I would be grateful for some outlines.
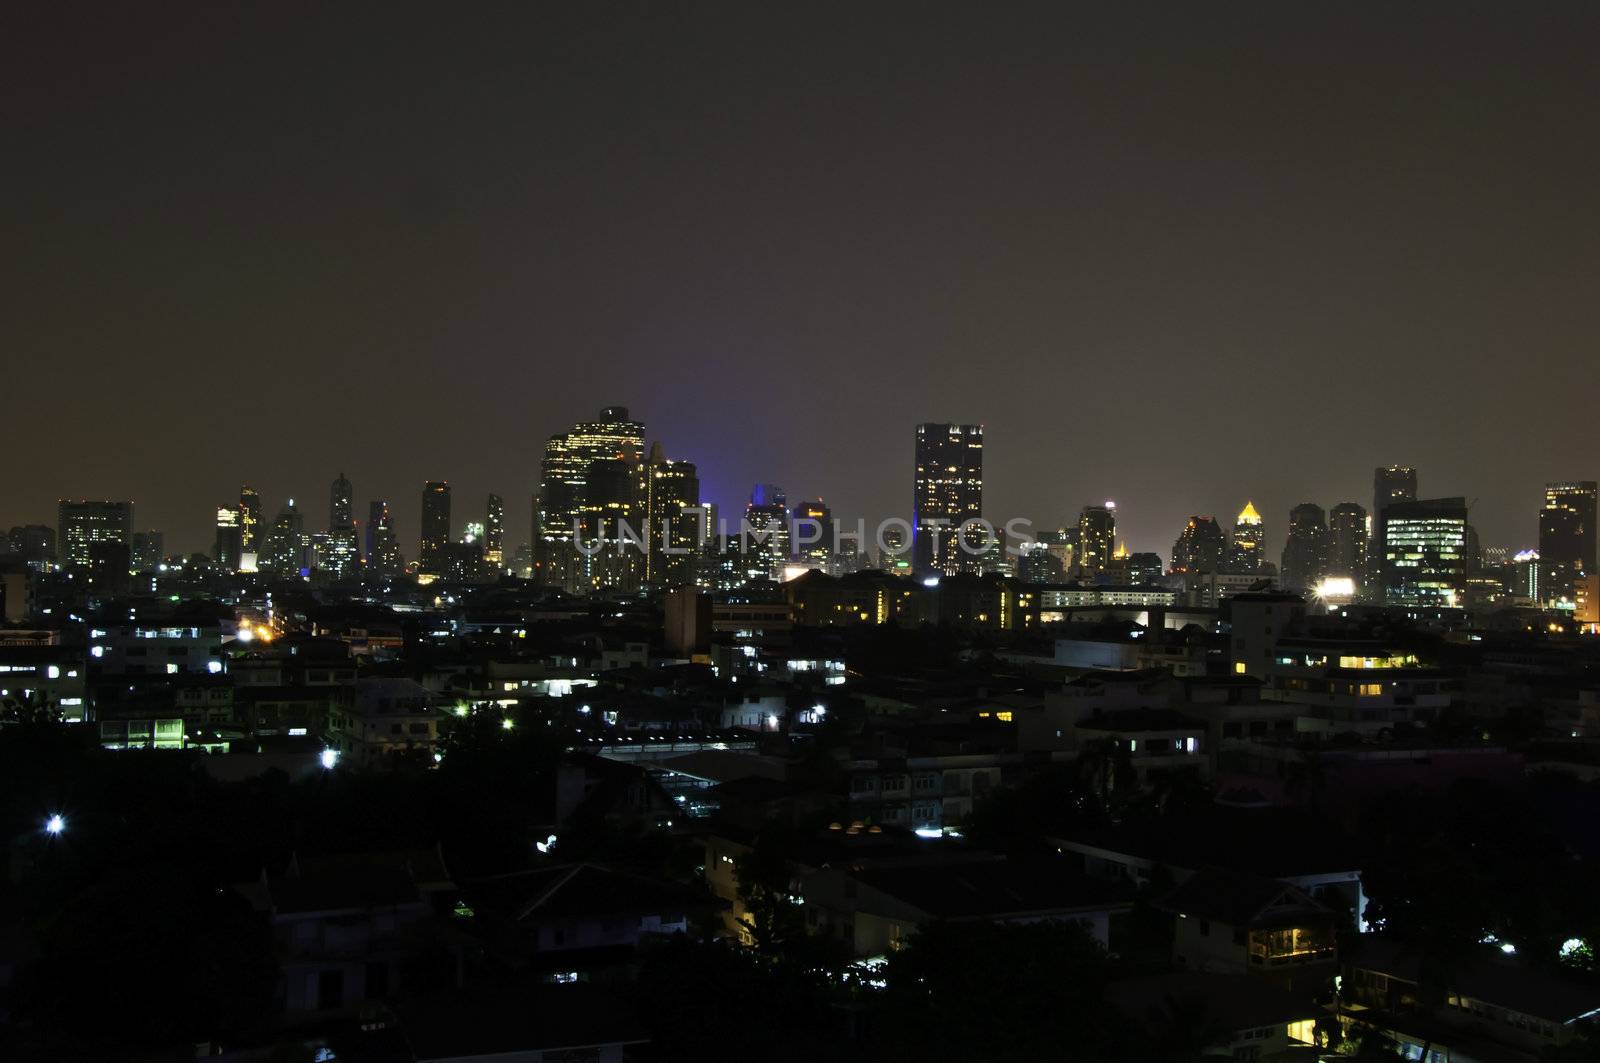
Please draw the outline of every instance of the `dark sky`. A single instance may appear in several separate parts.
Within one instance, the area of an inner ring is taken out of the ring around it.
[[[1423,493],[1467,495],[1486,544],[1529,545],[1543,480],[1600,476],[1594,443],[1600,88],[1596,5],[1190,4],[1153,7],[965,4],[205,4],[12,9],[2,18],[0,525],[53,520],[57,496],[129,497],[175,549],[209,548],[212,510],[250,481],[273,511],[291,493],[323,524],[329,480],[347,471],[358,498],[391,497],[411,555],[422,480],[452,480],[459,528],[491,489],[508,497],[511,541],[523,541],[544,437],[607,403],[627,403],[673,456],[697,461],[710,499],[734,507],[757,479],[871,518],[909,509],[912,425],[923,419],[987,424],[987,511],[1052,524],[1105,497],[1117,498],[1130,546],[1166,553],[1187,513],[1234,514],[1248,496],[1268,517],[1273,558],[1293,503],[1369,500],[1375,463],[1417,464]]]

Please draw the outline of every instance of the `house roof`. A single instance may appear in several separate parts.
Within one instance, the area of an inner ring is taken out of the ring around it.
[[[1556,1023],[1567,1023],[1600,1010],[1600,986],[1582,984],[1518,962],[1488,947],[1447,968],[1448,986],[1461,995]],[[1419,981],[1425,957],[1420,950],[1384,935],[1360,935],[1346,958],[1350,967],[1371,970],[1414,983]]]
[[[465,890],[477,906],[517,922],[533,923],[549,920],[567,920],[593,916],[682,914],[696,908],[719,907],[725,903],[699,889],[670,880],[618,871],[590,864],[559,864],[530,871],[498,876],[470,884]]]
[[[967,860],[950,863],[868,868],[851,873],[860,882],[938,919],[965,919],[995,917],[1028,912],[1063,911],[1122,906],[1128,894],[1122,886],[1076,874],[1065,861]]]
[[[1300,889],[1275,879],[1208,866],[1199,870],[1164,899],[1163,906],[1180,914],[1213,920],[1235,927],[1257,927],[1289,924],[1303,919],[1329,916],[1333,912]]]

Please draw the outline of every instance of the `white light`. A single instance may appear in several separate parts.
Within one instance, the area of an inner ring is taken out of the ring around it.
[[[514,721],[508,717],[502,720],[501,725],[503,729],[508,731],[513,729],[514,725]]]
[[[243,642],[249,642],[253,640],[255,636],[253,630],[247,626],[241,626],[237,631],[236,636],[237,640]]]
[[[341,754],[338,750],[329,748],[322,751],[320,755],[320,762],[323,768],[329,770],[334,769],[337,764]]]
[[[1506,955],[1514,955],[1516,952],[1516,948],[1514,944],[1510,942],[1502,942],[1499,949]]]
[[[934,587],[938,586],[940,581],[938,577],[927,577],[922,582],[925,587]]]
[[[818,719],[826,715],[826,708],[823,704],[819,703],[813,706],[813,713]]]
[[[221,662],[216,660],[212,660],[207,662],[207,672],[213,674],[218,674],[222,672],[223,666]]]
[[[939,839],[943,838],[944,834],[943,830],[939,828],[917,828],[913,831],[918,837],[926,840]]]
[[[54,836],[62,834],[66,826],[66,819],[60,814],[53,814],[47,820],[44,828],[47,833]]]

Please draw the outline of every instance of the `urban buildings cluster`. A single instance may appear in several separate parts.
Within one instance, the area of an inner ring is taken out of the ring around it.
[[[395,532],[395,500],[364,500],[341,471],[316,517],[247,488],[217,510],[212,552],[174,556],[125,502],[60,502],[56,526],[13,527],[0,545],[0,763],[8,772],[10,916],[0,926],[0,1053],[9,1058],[116,1058],[203,1046],[234,1059],[767,1059],[787,1047],[864,1059],[1047,1057],[1068,1037],[1085,1060],[1314,1059],[1385,1050],[1428,1059],[1593,1058],[1600,991],[1591,885],[1600,881],[1600,637],[1595,636],[1595,483],[1549,483],[1528,548],[1479,546],[1465,498],[1421,498],[1417,469],[1377,468],[1372,503],[1298,504],[1285,516],[1282,554],[1266,556],[1274,520],[1247,501],[1231,523],[1197,513],[1179,523],[1169,558],[1126,549],[1113,500],[1083,505],[1074,526],[1027,530],[984,507],[983,425],[928,423],[913,428],[909,516],[866,528],[764,482],[734,518],[706,503],[694,463],[668,457],[624,407],[613,407],[548,439],[529,510],[530,542],[508,545],[505,497],[489,494],[463,514],[447,480],[421,486],[414,554]],[[102,971],[115,993],[84,989],[85,971]],[[174,992],[208,1005],[163,1011]],[[77,1006],[115,1021],[72,1021]]]

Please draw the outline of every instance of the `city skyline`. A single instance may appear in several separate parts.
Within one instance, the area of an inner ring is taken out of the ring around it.
[[[1425,493],[1482,499],[1474,517],[1486,542],[1533,543],[1527,520],[1547,480],[1594,477],[1583,421],[1558,402],[1589,384],[1599,218],[1585,208],[1600,147],[1582,137],[1595,10],[1548,11],[1538,22],[1393,11],[1380,33],[1345,11],[1177,12],[1167,20],[1046,10],[975,20],[948,8],[907,23],[886,12],[852,11],[852,27],[752,10],[708,23],[671,14],[520,10],[445,22],[400,3],[379,23],[337,10],[290,34],[278,15],[178,12],[159,26],[131,12],[58,33],[44,10],[16,28],[14,165],[2,176],[11,243],[0,310],[15,388],[72,409],[80,425],[62,432],[55,403],[23,404],[5,455],[6,521],[44,520],[59,498],[129,498],[183,550],[208,545],[201,513],[250,481],[272,499],[318,496],[341,466],[364,494],[397,503],[403,542],[416,536],[411,500],[425,478],[449,479],[465,497],[527,495],[545,437],[580,411],[629,400],[726,509],[769,480],[872,520],[905,510],[906,426],[932,420],[991,424],[985,506],[1069,526],[1083,505],[1117,497],[1130,548],[1166,550],[1184,514],[1231,516],[1249,498],[1266,515],[1272,557],[1292,506],[1368,500],[1368,470],[1400,461],[1423,470]],[[521,541],[525,506],[511,505],[511,536]],[[1134,39],[1145,59],[1111,62]],[[85,67],[84,56],[141,57]]]

